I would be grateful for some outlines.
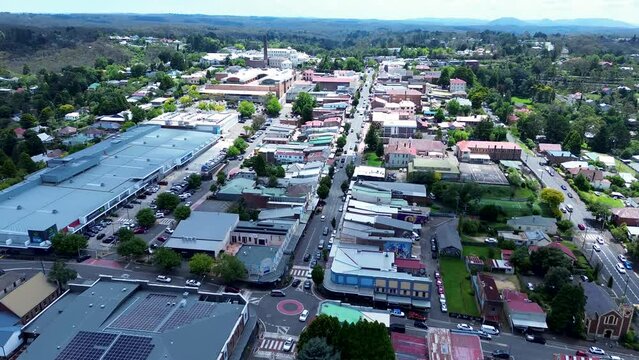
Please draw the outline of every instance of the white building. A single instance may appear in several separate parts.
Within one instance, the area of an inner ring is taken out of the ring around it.
[[[207,53],[207,54],[201,57],[199,62],[207,66],[212,66],[219,65],[223,64],[226,60],[226,59],[231,57],[231,54],[225,53]]]
[[[71,113],[67,113],[64,117],[64,119],[68,121],[72,121],[79,120],[81,115],[80,114],[79,112],[69,112]]]
[[[463,79],[453,78],[455,79],[450,79],[450,85],[449,89],[451,93],[462,92],[466,92],[466,81],[462,80]]]
[[[215,134],[226,134],[234,125],[238,123],[239,115],[237,112],[231,111],[218,112],[197,110],[190,110],[168,113],[164,113],[155,118],[148,121],[147,124],[159,125],[163,127],[191,129],[200,131],[209,132]]]

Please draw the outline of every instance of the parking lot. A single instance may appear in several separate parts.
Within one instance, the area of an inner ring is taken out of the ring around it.
[[[508,181],[498,165],[490,164],[480,164],[460,163],[459,166],[462,178],[465,181],[470,181],[483,184],[508,185]]]

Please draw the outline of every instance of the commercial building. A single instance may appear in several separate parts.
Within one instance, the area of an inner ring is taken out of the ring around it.
[[[465,80],[454,78],[449,80],[451,81],[450,82],[449,91],[454,94],[457,93],[465,93],[466,91],[466,86],[467,84]]]
[[[8,314],[14,317],[16,323],[26,324],[35,317],[58,297],[61,292],[59,288],[48,281],[46,277],[41,271],[30,278],[1,299],[0,300],[0,312]]]
[[[148,121],[147,124],[158,125],[167,128],[173,128],[193,130],[218,134],[226,134],[232,127],[238,123],[239,117],[239,113],[234,111],[216,112],[197,110],[195,111],[191,110],[189,111],[184,111],[164,113]]]
[[[438,158],[423,158],[417,157],[408,163],[408,173],[418,173],[435,172],[441,174],[442,179],[447,180],[459,180],[460,176],[460,172],[458,163],[456,159],[452,157]]]
[[[518,144],[509,142],[483,141],[472,141],[464,140],[457,143],[456,148],[456,155],[460,161],[471,161],[472,155],[478,155],[487,154],[493,162],[497,162],[500,160],[521,160],[521,148]]]
[[[425,309],[431,306],[430,300],[431,296],[432,280],[427,277],[419,277],[406,273],[398,272],[395,263],[395,256],[394,252],[379,251],[374,247],[351,244],[340,244],[331,249],[330,257],[323,286],[330,292],[348,295],[354,295],[370,299],[376,302],[387,304],[395,304]]]
[[[425,206],[427,201],[427,195],[426,186],[422,184],[417,184],[397,182],[374,181],[360,180],[355,182],[351,188],[352,198],[363,201],[379,204],[379,203],[388,204],[394,203],[393,200],[400,199],[405,200],[408,205],[415,204]]]
[[[546,314],[538,304],[528,299],[526,294],[510,289],[504,289],[502,292],[504,311],[511,328],[521,331],[531,330],[536,331],[545,331],[548,327],[546,321]]]
[[[323,76],[313,76],[311,80],[320,90],[325,91],[330,91],[345,90],[355,88],[357,84],[359,78],[355,76],[349,77]]]
[[[284,70],[270,68],[266,69],[256,68],[251,68],[247,69],[241,68],[231,67],[228,71],[215,74],[216,79],[221,84],[208,84],[197,89],[202,96],[218,99],[237,101],[245,100],[259,103],[263,103],[270,92],[279,98],[283,96],[296,79],[296,72],[290,69]]]
[[[239,221],[231,233],[231,243],[268,246],[281,246],[286,247],[293,233],[297,227],[298,222],[293,220],[261,220],[256,222],[252,221]]]
[[[360,166],[356,166],[353,175],[353,180],[373,180],[384,181],[386,174],[385,168],[369,166],[361,165]]]
[[[161,128],[157,126],[138,126],[64,158],[50,160],[47,168],[33,174],[24,181],[0,192],[0,216],[3,220],[0,224],[0,247],[20,249],[49,249],[51,237],[58,231],[77,232],[103,215],[123,204],[147,186],[164,177],[174,169],[187,163],[212,145],[219,137],[208,133]]]
[[[433,217],[424,230],[424,239],[430,239],[435,238],[437,241],[439,254],[443,256],[462,258],[462,249],[461,238],[458,231],[459,219],[455,217],[454,218],[444,217]]]
[[[441,141],[424,139],[414,139],[410,138],[406,139],[396,138],[390,138],[384,148],[385,164],[387,167],[394,168],[399,168],[408,166],[409,162],[418,156],[433,157],[444,157],[445,152],[445,146]]]
[[[209,253],[213,256],[218,256],[221,252],[225,252],[227,246],[231,239],[231,233],[235,228],[240,220],[238,214],[198,211],[193,211],[189,218],[181,221],[175,229],[174,232],[164,246],[190,255],[199,252]]]
[[[63,296],[23,329],[23,337],[27,342],[27,349],[19,356],[19,360],[76,359],[122,359],[155,360],[190,359],[239,360],[255,328],[256,318],[250,313],[247,301],[239,294],[211,293],[188,287],[152,284],[144,280],[124,280],[103,276],[92,284],[73,284]]]

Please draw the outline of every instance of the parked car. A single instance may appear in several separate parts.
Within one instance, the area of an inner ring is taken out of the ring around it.
[[[493,358],[502,359],[510,359],[510,354],[507,352],[503,350],[497,349],[492,352],[491,355]]]
[[[406,318],[419,321],[425,321],[428,319],[424,315],[418,312],[413,311],[409,311]]]
[[[599,236],[598,235],[596,240],[597,242],[598,243],[602,245],[604,245],[604,241],[603,237]]]
[[[404,312],[399,309],[395,308],[397,309],[394,309],[390,310],[390,315],[392,316],[401,317],[405,317],[405,316]]]
[[[584,282],[588,282],[590,281],[588,277],[585,275],[580,275],[580,279]]]
[[[103,239],[106,235],[103,233],[101,233],[97,235],[96,239],[99,240]]]
[[[191,279],[187,280],[186,281],[186,285],[189,286],[195,287],[199,287],[201,286],[201,282]]]
[[[282,350],[286,352],[288,352],[292,350],[294,343],[294,342],[293,338],[289,337],[284,343]]]
[[[158,211],[158,212],[155,213],[155,217],[158,219],[160,218],[164,218],[165,216],[163,212]]]
[[[456,326],[458,330],[467,331],[473,331],[473,327],[468,324],[464,323],[459,323],[461,324],[457,324],[457,326]]]
[[[530,291],[534,291],[534,286],[533,284],[529,282],[528,284],[527,282],[527,289]]]
[[[285,297],[286,295],[283,291],[279,290],[271,290],[270,295],[273,297]]]
[[[621,274],[625,274],[626,272],[626,271],[625,267],[623,263],[617,263],[616,266],[616,270]]]
[[[162,243],[166,241],[168,239],[164,236],[158,236],[156,240],[159,242],[163,242]]]
[[[578,228],[583,231],[584,230],[586,230],[586,226],[584,224],[580,223],[579,225],[578,223]]]
[[[311,254],[306,253],[303,258],[304,263],[305,262],[308,262],[310,260],[311,256]]]
[[[299,279],[294,279],[291,285],[293,288],[297,288],[301,282],[301,280]]]
[[[587,352],[582,350],[577,350],[575,353],[576,356],[588,356]]]
[[[627,270],[632,270],[632,263],[628,260],[627,260],[623,262],[624,266]]]
[[[601,251],[601,247],[599,245],[595,244],[594,243],[592,247],[594,251],[599,252]]]
[[[619,253],[618,258],[621,262],[625,262],[627,259],[624,255],[620,254]]]
[[[172,234],[174,231],[174,230],[168,227],[167,227],[164,232],[168,234]]]
[[[491,237],[484,239],[484,243],[489,244],[497,244],[498,242],[498,240],[494,238],[489,238]]]
[[[428,328],[427,324],[423,321],[415,320],[414,323],[414,327],[424,329],[428,329]]]
[[[312,285],[312,284],[311,280],[305,280],[304,283],[304,289],[309,290],[311,289]]]
[[[567,189],[566,185],[563,185],[562,183],[561,188],[561,189],[566,190],[567,190]]]
[[[447,305],[444,301],[444,303],[440,303],[440,310],[445,313],[447,312]]]
[[[169,277],[164,275],[159,275],[156,277],[156,281],[160,282],[169,283],[173,280]]]
[[[605,351],[603,349],[593,346],[591,346],[588,351],[592,354],[601,355],[605,355]]]
[[[146,229],[143,227],[138,227],[133,230],[134,234],[142,234],[146,232]]]
[[[305,309],[306,310],[303,310],[299,317],[299,321],[304,322],[307,320],[309,313],[309,311]]]
[[[572,193],[568,192],[567,194],[568,198],[573,198],[573,197]]]

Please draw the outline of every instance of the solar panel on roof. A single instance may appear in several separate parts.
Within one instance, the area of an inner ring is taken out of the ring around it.
[[[127,335],[120,335],[113,345],[106,354],[102,360],[146,360],[155,346],[151,343],[151,337],[146,337]]]
[[[177,297],[173,295],[153,294],[149,294],[146,298],[139,301],[137,305],[124,312],[108,327],[114,329],[121,329],[147,331],[155,331],[160,325],[168,314],[173,308],[168,305],[176,302]]]
[[[116,334],[81,331],[80,330],[56,358],[56,360],[99,360],[117,336]]]

